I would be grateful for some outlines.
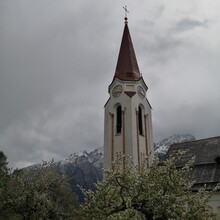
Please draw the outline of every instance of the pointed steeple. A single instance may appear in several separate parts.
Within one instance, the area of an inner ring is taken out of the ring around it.
[[[139,80],[141,77],[141,76],[136,58],[132,42],[127,22],[127,17],[125,17],[125,23],[123,35],[117,63],[114,78],[118,78],[122,80],[129,81]]]

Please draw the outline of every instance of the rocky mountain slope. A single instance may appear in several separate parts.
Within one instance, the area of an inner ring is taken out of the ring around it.
[[[72,154],[67,158],[61,161],[56,162],[51,164],[51,168],[57,171],[61,174],[67,177],[67,178],[70,183],[73,190],[78,196],[80,201],[82,201],[83,197],[83,196],[80,189],[79,190],[79,186],[83,187],[85,189],[90,189],[94,190],[95,189],[95,185],[94,184],[101,180],[102,180],[102,176],[103,172],[102,173],[103,161],[103,148],[99,148],[90,152],[84,151],[79,154],[73,153],[75,154]]]

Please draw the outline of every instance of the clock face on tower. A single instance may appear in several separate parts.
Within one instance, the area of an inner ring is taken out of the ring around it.
[[[114,97],[119,97],[121,94],[123,90],[122,86],[120,85],[118,85],[114,87],[112,91],[113,98]]]
[[[145,97],[145,93],[143,88],[140,86],[138,86],[137,90],[139,97],[143,99]]]

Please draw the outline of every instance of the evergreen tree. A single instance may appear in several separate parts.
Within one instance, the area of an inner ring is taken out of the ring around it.
[[[6,211],[4,206],[6,193],[9,181],[9,170],[7,166],[8,165],[7,158],[3,152],[1,150],[0,152],[0,218],[2,218],[3,213],[4,213],[8,212]]]
[[[1,150],[0,153],[0,191],[1,189],[5,184],[8,176],[9,170],[7,166],[8,165],[7,158],[3,152]]]

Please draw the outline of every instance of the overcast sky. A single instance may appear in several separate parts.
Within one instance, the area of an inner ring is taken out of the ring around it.
[[[220,135],[220,12],[220,0],[214,0],[121,0],[24,0],[0,0],[0,148],[7,156],[11,166],[16,167],[21,167],[53,158],[57,160],[65,158],[71,153],[83,150],[90,150],[103,146],[104,114],[103,106],[108,98],[108,86],[111,82],[114,74],[124,25],[124,15],[123,6],[127,5],[129,11],[128,18],[128,23],[138,62],[145,81],[149,88],[147,96],[153,108],[153,130],[155,142],[174,134],[183,134],[190,133],[199,139]]]

